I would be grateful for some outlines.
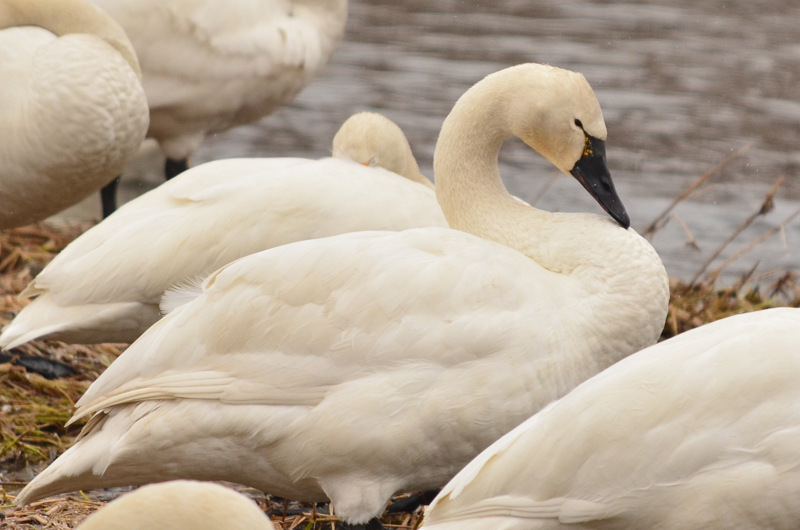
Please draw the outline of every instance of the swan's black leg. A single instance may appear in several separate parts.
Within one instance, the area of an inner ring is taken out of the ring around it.
[[[167,181],[188,169],[188,160],[186,159],[176,160],[167,158],[165,164],[165,177]]]
[[[102,214],[103,218],[105,218],[112,214],[116,209],[116,199],[117,189],[121,178],[118,176],[102,188],[100,192],[101,196]]]

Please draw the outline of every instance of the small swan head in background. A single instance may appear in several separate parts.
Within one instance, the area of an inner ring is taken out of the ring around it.
[[[254,502],[233,490],[214,483],[182,480],[144,486],[115,500],[92,515],[80,526],[78,530],[149,530],[159,528],[174,530],[274,530],[274,526]]]
[[[421,173],[406,136],[398,125],[381,114],[370,112],[361,112],[353,115],[344,122],[334,137],[332,155],[338,158],[348,158],[369,167],[379,166],[433,189],[432,183]]]

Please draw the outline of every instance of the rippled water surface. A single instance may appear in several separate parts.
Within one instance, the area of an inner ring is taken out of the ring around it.
[[[323,73],[292,104],[252,126],[242,127],[208,139],[196,154],[192,163],[237,156],[326,156],[335,130],[350,114],[362,110],[378,110],[397,122],[406,132],[426,174],[432,175],[431,160],[439,126],[457,97],[486,74],[519,62],[543,62],[583,72],[598,94],[609,130],[608,155],[612,173],[636,228],[642,230],[688,184],[739,149],[746,149],[744,154],[728,162],[694,198],[679,205],[665,227],[652,238],[671,275],[689,279],[722,240],[748,216],[759,208],[766,192],[780,175],[787,177],[772,212],[760,218],[722,253],[732,254],[770,228],[777,226],[799,206],[800,132],[800,2],[771,0],[765,2],[704,0],[620,2],[500,0],[481,2],[446,0],[352,0],[346,38]],[[509,142],[501,153],[502,174],[511,191],[547,209],[601,211],[570,177],[560,176],[546,189],[556,172],[520,142]],[[758,273],[800,268],[800,218],[727,270],[731,280],[759,261]],[[689,234],[698,242],[699,251],[688,246]]]

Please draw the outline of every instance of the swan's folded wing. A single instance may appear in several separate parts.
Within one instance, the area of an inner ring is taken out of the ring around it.
[[[520,323],[531,319],[526,310],[542,303],[551,310],[538,312],[540,320],[553,319],[553,327],[560,317],[553,309],[555,295],[540,287],[541,296],[530,299],[531,287],[519,285],[546,273],[532,261],[510,249],[457,231],[431,228],[398,232],[363,232],[286,245],[239,259],[206,278],[203,293],[154,325],[103,373],[78,403],[83,407],[135,380],[144,381],[136,388],[147,388],[145,381],[158,379],[165,374],[215,371],[266,387],[284,388],[287,403],[295,400],[291,394],[302,388],[309,392],[392,369],[417,364],[449,366],[476,361],[494,355],[550,355],[535,345],[536,330]],[[518,332],[501,332],[510,325]],[[519,347],[520,343],[529,345],[530,351]]]
[[[193,372],[165,373],[154,378],[133,380],[77,410],[70,423],[117,405],[150,400],[190,399],[201,400],[212,400],[229,404],[253,404],[279,406],[314,406],[323,399],[329,387],[310,381],[308,386],[297,386],[290,388],[272,386],[251,380],[247,380],[217,371],[197,371]]]
[[[436,511],[426,512],[426,526],[459,521],[478,521],[482,519],[491,520],[506,517],[527,521],[532,525],[536,521],[553,520],[565,524],[585,524],[615,516],[616,512],[613,507],[602,502],[596,502],[577,499],[557,498],[536,501],[525,495],[504,495],[483,499],[452,511],[448,509],[446,497],[441,501]]]

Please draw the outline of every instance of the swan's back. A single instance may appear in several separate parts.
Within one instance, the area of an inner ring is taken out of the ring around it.
[[[151,120],[148,135],[159,141],[169,159],[184,160],[196,149],[205,135],[256,120],[291,100],[326,64],[342,37],[347,13],[347,0],[319,0],[286,2],[281,0],[237,0],[222,2],[215,0],[182,0],[166,2],[159,0],[92,0],[107,12],[125,29],[134,45],[142,66],[144,87],[150,104]]]
[[[63,1],[26,0],[16,9],[17,0],[7,0],[7,5],[0,8],[0,33],[0,129],[0,228],[24,225],[47,217],[83,199],[117,176],[142,143],[148,122],[148,107],[140,81],[135,55],[121,53],[115,44],[131,52],[130,44],[120,43],[125,34],[110,18],[91,5],[80,0]],[[116,28],[115,39],[107,38],[101,29],[80,22],[84,12],[91,19]]]
[[[273,526],[255,503],[241,494],[217,484],[182,480],[144,486],[113,501],[91,516],[79,526],[79,530],[152,530],[160,528],[167,530],[273,530]]]
[[[432,530],[494,528],[512,529],[535,528],[597,528],[795,528],[800,514],[796,500],[800,490],[800,359],[800,310],[784,308],[760,311],[732,317],[698,328],[630,356],[582,385],[493,444],[467,466],[443,490],[429,510],[424,527]]]

